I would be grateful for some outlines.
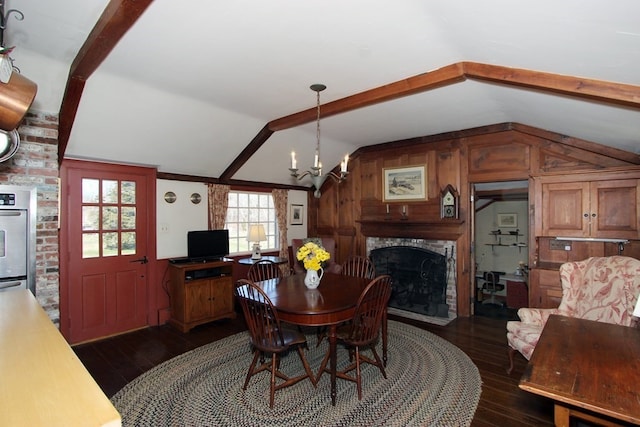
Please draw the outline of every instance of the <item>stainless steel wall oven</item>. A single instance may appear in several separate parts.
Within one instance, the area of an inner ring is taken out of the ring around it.
[[[36,257],[35,253],[36,239],[36,221],[37,193],[35,188],[19,186],[0,185],[0,291],[17,288],[28,289],[35,295],[35,271]]]

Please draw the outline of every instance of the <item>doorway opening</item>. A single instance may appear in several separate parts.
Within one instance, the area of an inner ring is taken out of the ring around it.
[[[474,195],[473,235],[474,259],[474,314],[478,315],[510,319],[517,319],[517,309],[528,305],[528,288],[527,284],[529,241],[529,198],[528,181],[504,181],[499,182],[474,183],[472,186]]]

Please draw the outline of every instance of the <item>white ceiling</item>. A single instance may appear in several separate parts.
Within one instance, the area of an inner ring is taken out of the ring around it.
[[[640,3],[636,0],[541,0],[533,2],[454,0],[285,0],[185,1],[155,0],[86,83],[65,156],[157,166],[161,172],[218,177],[268,122],[315,106],[316,97],[309,87],[313,82],[328,85],[320,100],[325,103],[462,61],[470,61],[636,85],[640,84]],[[321,120],[323,164],[337,166],[342,156],[362,146],[504,122],[516,122],[607,145],[640,154],[640,110],[607,105],[555,95],[470,80]],[[24,75],[39,85],[33,109],[58,113],[70,65],[108,2],[104,0],[8,0],[5,9],[17,8],[26,16],[22,22],[10,17],[4,45],[17,45],[12,57]],[[296,150],[300,167],[311,165],[315,141],[315,123],[275,133],[232,178],[292,185],[288,172],[290,150]]]

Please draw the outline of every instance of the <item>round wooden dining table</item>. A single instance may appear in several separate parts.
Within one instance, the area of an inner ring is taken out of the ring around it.
[[[304,283],[305,273],[299,273],[287,277],[256,282],[270,298],[277,311],[281,321],[302,326],[329,326],[328,337],[330,349],[331,393],[332,406],[336,403],[336,371],[337,361],[336,354],[337,340],[336,335],[337,325],[349,320],[353,317],[358,299],[361,293],[371,280],[362,278],[330,273],[324,273],[319,286],[315,289],[308,289]],[[383,352],[386,356],[386,331],[383,330]],[[386,328],[385,321],[382,326]]]

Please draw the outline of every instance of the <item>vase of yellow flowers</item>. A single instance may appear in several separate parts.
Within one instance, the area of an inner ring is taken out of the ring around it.
[[[309,289],[314,289],[318,287],[323,274],[322,264],[330,258],[330,254],[320,245],[312,241],[308,241],[298,249],[296,256],[297,260],[302,261],[303,265],[306,270],[306,276],[304,282]]]

